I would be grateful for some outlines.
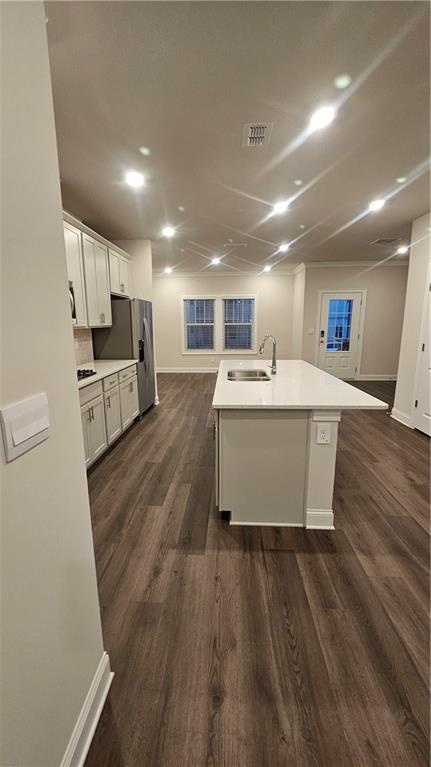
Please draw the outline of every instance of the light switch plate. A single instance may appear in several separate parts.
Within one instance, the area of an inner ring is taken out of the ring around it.
[[[48,399],[46,393],[41,393],[4,408],[0,411],[0,415],[6,462],[10,462],[48,438],[50,424],[49,420]]]
[[[323,423],[317,422],[317,438],[316,440],[317,444],[325,445],[330,444],[331,434],[331,423]]]

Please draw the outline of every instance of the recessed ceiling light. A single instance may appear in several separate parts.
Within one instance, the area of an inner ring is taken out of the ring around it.
[[[141,173],[134,171],[130,171],[126,173],[125,180],[127,184],[134,188],[138,188],[144,186],[144,177]]]
[[[269,265],[265,265],[263,269],[264,272],[270,272],[272,267]]]
[[[163,236],[167,238],[172,238],[175,234],[175,230],[174,228],[170,226],[167,226],[163,228],[161,233],[162,235]]]
[[[220,263],[220,259],[219,257],[215,257],[211,259],[211,264],[214,265],[218,265]]]
[[[178,211],[183,212],[185,211],[185,208],[181,205],[179,206],[178,207]]]
[[[305,225],[304,224],[300,224],[299,227],[301,229],[305,229]]]
[[[381,210],[385,204],[385,200],[383,199],[377,199],[372,201],[369,205],[369,211],[371,212],[375,212]]]
[[[289,248],[289,243],[282,243],[279,247],[279,252],[287,252]]]
[[[351,84],[352,80],[352,77],[348,74],[347,73],[339,75],[335,78],[334,83],[335,87],[339,89],[343,89],[347,87]]]
[[[272,215],[278,215],[282,214],[286,212],[289,206],[289,201],[287,200],[281,200],[274,204],[272,211]]]
[[[296,179],[295,181],[294,179],[294,184],[299,187],[300,185],[301,187],[303,183],[302,179]]]
[[[400,255],[403,255],[407,253],[409,249],[408,246],[401,246],[397,249],[396,253]]]
[[[149,156],[151,155],[151,151],[149,147],[143,146],[139,148],[139,152],[144,156]]]
[[[312,132],[323,128],[330,124],[334,120],[336,112],[334,108],[330,106],[323,106],[313,113],[310,119],[309,130]]]
[[[165,273],[168,274],[172,273],[172,271],[173,271],[171,267],[166,267],[164,270]]]
[[[406,182],[406,177],[398,177],[396,180],[396,181],[398,184],[402,184]]]

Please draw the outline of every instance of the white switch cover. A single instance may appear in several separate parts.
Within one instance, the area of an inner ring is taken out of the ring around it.
[[[325,445],[330,444],[331,433],[330,428],[331,430],[331,423],[317,423],[317,444]]]
[[[48,399],[46,393],[40,393],[30,398],[6,407],[0,411],[0,415],[6,461],[9,462],[26,452],[49,437],[49,420]]]

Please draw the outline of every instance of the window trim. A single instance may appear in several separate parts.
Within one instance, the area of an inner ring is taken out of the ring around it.
[[[258,322],[258,298],[257,294],[249,293],[228,293],[225,292],[217,294],[204,294],[198,293],[181,295],[179,300],[181,335],[181,355],[187,355],[228,356],[233,357],[257,354]],[[239,349],[233,350],[224,350],[224,324],[223,299],[242,299],[254,299],[254,317],[252,339],[252,348],[243,350]],[[186,347],[186,327],[184,305],[184,301],[192,299],[212,299],[215,301],[214,310],[214,348],[210,350],[191,350]]]

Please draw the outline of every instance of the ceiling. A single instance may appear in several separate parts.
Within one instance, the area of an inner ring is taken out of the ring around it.
[[[64,207],[108,239],[152,238],[154,270],[169,266],[184,272],[211,270],[259,272],[266,263],[281,271],[303,261],[376,260],[392,255],[396,246],[409,240],[411,221],[429,210],[429,4],[424,2],[46,2],[49,47]],[[256,121],[273,122],[272,136],[267,146],[250,149],[242,146],[243,124]],[[306,129],[311,114],[324,103],[337,107],[335,122],[310,136]],[[124,176],[129,169],[144,173],[145,187],[137,190],[125,185]],[[291,199],[289,210],[282,216],[270,216],[274,201]],[[383,197],[388,201],[380,212],[364,215],[370,200]],[[351,85],[342,91],[335,88],[334,79],[345,72],[352,77]],[[369,244],[379,237],[398,237],[395,247]],[[161,238],[160,231],[167,223],[177,229],[174,239]],[[280,242],[292,243],[287,253],[276,253]],[[223,257],[220,266],[208,266],[213,255]],[[139,147],[148,147],[150,156],[142,156]]]

